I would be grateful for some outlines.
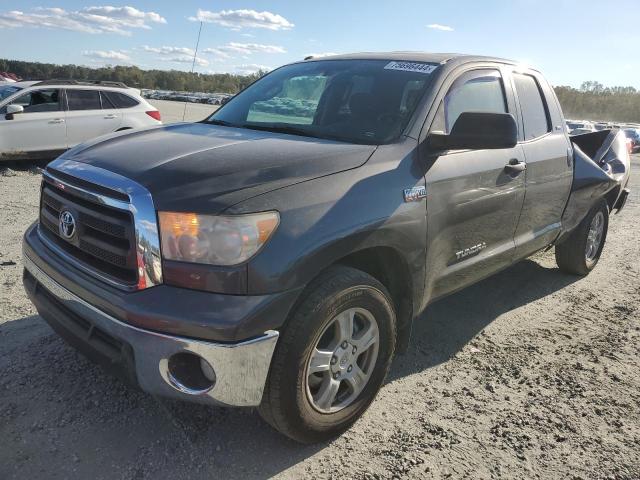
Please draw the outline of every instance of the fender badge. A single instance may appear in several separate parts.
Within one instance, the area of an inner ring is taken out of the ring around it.
[[[413,188],[404,189],[403,193],[405,202],[413,202],[418,201],[426,197],[427,195],[425,186],[411,187]]]
[[[478,253],[487,247],[486,242],[482,242],[478,244],[464,249],[456,252],[456,260],[460,260],[469,256],[474,255]]]

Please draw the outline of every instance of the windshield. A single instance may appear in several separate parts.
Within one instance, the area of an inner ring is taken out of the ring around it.
[[[328,60],[302,63],[285,66],[262,78],[235,97],[205,121],[235,127],[264,130],[358,143],[373,144],[386,143],[398,137],[404,130],[427,86],[431,73],[437,68],[436,64],[409,62],[396,62],[385,60]]]
[[[22,89],[19,87],[8,85],[0,85],[0,101],[2,101],[20,90]]]

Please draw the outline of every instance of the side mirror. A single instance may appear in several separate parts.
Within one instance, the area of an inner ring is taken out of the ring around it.
[[[495,149],[512,148],[517,144],[518,138],[517,125],[513,115],[507,113],[463,112],[459,116],[449,134],[438,132],[431,132],[428,137],[428,147],[434,151],[469,149]]]
[[[6,107],[6,112],[5,119],[8,120],[13,120],[15,114],[20,114],[24,112],[24,107],[20,105],[17,105],[11,104]]]

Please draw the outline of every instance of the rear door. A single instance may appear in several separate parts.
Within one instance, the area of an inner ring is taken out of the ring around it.
[[[139,108],[134,108],[140,105],[139,100],[127,94],[110,90],[108,91],[102,91],[103,99],[103,105],[108,104],[113,105],[118,111],[121,116],[121,119],[124,124],[131,126],[131,122],[127,120],[136,115],[141,115],[144,120],[148,120],[150,118]]]
[[[119,128],[121,121],[121,113],[103,97],[98,89],[66,89],[66,95],[68,108],[67,117],[67,139],[70,147],[105,134],[113,132]]]
[[[51,152],[65,150],[67,146],[65,116],[60,89],[44,88],[31,90],[17,97],[10,104],[23,106],[23,113],[13,115],[12,119],[6,119],[6,104],[0,111],[0,146],[2,150],[1,154],[20,154],[20,152]]]
[[[526,192],[522,212],[515,236],[516,258],[523,258],[551,243],[560,231],[562,214],[569,196],[573,178],[572,154],[568,138],[563,127],[563,120],[556,97],[548,83],[537,72],[526,70],[521,72],[515,69],[510,72],[518,104],[519,114],[520,144],[523,150],[527,167],[525,173]]]
[[[524,196],[524,177],[521,172],[512,172],[506,165],[524,161],[521,145],[511,148],[488,150],[463,150],[446,152],[431,160],[426,174],[428,230],[427,270],[433,284],[426,287],[427,296],[435,298],[472,283],[510,264],[514,253],[514,235]],[[443,131],[448,133],[460,114],[467,111],[516,114],[514,96],[498,67],[474,69],[464,72],[444,86],[447,92],[442,99],[430,131]]]

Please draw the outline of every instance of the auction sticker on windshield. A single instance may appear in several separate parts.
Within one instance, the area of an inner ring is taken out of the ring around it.
[[[383,69],[394,70],[407,71],[428,74],[432,73],[438,66],[433,64],[412,62],[404,62],[390,61]]]

